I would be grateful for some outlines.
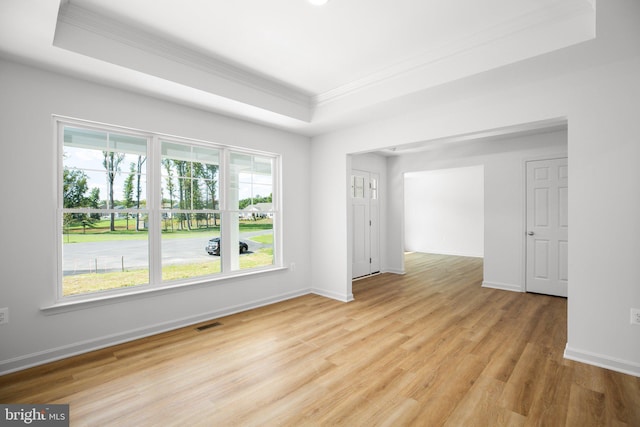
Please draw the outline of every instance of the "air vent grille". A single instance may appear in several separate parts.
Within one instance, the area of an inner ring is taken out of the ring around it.
[[[202,325],[196,328],[196,330],[201,331],[205,330],[222,325],[222,323],[218,322],[214,322],[208,324]]]

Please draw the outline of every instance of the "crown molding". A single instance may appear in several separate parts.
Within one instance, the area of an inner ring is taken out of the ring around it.
[[[478,32],[425,51],[419,55],[397,63],[357,80],[320,94],[312,94],[226,60],[211,53],[190,48],[119,19],[110,18],[66,0],[62,0],[58,15],[54,46],[150,75],[209,94],[307,123],[317,123],[409,93],[428,88],[586,40],[595,32],[595,5],[593,0],[566,0],[536,9]]]
[[[360,79],[311,97],[312,106],[321,107],[392,79],[400,78],[411,73],[419,71],[428,77],[430,68],[439,65],[441,62],[459,57],[477,48],[490,46],[516,34],[543,28],[550,25],[579,15],[588,14],[595,16],[595,5],[594,0],[568,0],[524,14],[518,19],[512,19],[459,39],[428,50],[412,58],[400,62]]]
[[[98,35],[115,43],[144,51],[170,61],[213,75],[217,77],[287,101],[308,109],[311,107],[311,94],[235,65],[210,54],[206,54],[160,37],[143,30],[135,28],[123,22],[107,17],[69,2],[62,2],[58,16],[58,27],[68,25]]]

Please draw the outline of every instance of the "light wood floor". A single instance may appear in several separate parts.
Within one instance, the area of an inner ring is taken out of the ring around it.
[[[480,288],[483,262],[477,259],[408,253],[406,276],[386,274],[354,282],[355,301],[347,304],[311,295],[217,320],[221,325],[200,331],[190,327],[5,376],[0,377],[0,403],[70,403],[72,426],[226,426],[237,425],[272,426],[336,425],[355,426],[390,425],[449,426],[640,426],[640,378],[562,359],[566,338],[566,299]]]

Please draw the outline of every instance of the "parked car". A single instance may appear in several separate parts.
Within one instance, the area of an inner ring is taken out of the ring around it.
[[[210,255],[214,255],[219,256],[220,254],[220,237],[216,237],[209,240],[205,248],[206,252]],[[241,254],[248,251],[248,244],[243,241],[239,241],[239,253]]]

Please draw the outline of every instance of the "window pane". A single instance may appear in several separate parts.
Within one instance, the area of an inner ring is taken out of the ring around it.
[[[219,150],[215,149],[200,147],[197,146],[192,149],[193,154],[192,161],[206,164],[219,165]]]
[[[173,160],[187,161],[192,161],[191,148],[190,146],[181,144],[167,142],[163,141],[162,144],[162,157]]]
[[[177,161],[189,163],[199,163],[215,165],[219,165],[220,154],[218,149],[187,145],[162,141],[162,158]]]
[[[65,147],[70,147],[103,151],[117,151],[146,156],[147,152],[147,139],[141,137],[80,128],[65,126],[64,131],[64,143]]]
[[[355,175],[353,175],[352,178],[352,192],[353,198],[363,198],[364,196],[364,177]]]
[[[233,209],[243,210],[258,203],[271,203],[273,191],[273,177],[272,173],[273,165],[273,159],[269,157],[243,154],[239,153],[231,153],[231,162],[230,169],[231,173],[230,192],[230,208]]]
[[[103,163],[104,159],[103,151],[97,150],[74,147],[64,146],[64,153],[63,162],[66,169],[79,169],[87,171],[93,171],[104,172],[105,170]]]
[[[267,157],[254,156],[253,172],[258,176],[271,177],[272,173],[272,159]]]
[[[201,183],[204,195],[202,200],[205,209],[219,209],[219,198],[218,200],[219,189],[218,180],[208,179],[206,180],[202,179]]]
[[[137,155],[146,157],[147,149],[146,138],[143,138],[134,136],[110,133],[109,138],[109,150]]]
[[[272,212],[253,212],[250,216],[245,213],[238,214],[238,230],[240,250],[239,265],[240,270],[262,267],[273,265],[274,261],[273,227],[274,215]],[[243,249],[243,244],[247,247]]]
[[[193,203],[193,199],[192,188],[193,180],[189,178],[182,177],[178,177],[177,181],[178,187],[178,191],[179,201],[178,205],[180,209],[192,210],[194,208]]]
[[[63,214],[62,238],[63,270],[62,288],[64,296],[68,296],[141,285],[149,283],[148,236],[146,225],[146,218],[141,215],[123,214],[114,215],[117,232],[111,232],[109,215],[97,213],[91,214],[67,212]],[[137,218],[139,223],[138,231],[134,231]]]
[[[378,197],[378,188],[377,179],[373,178],[371,178],[370,183],[371,189],[371,193],[370,198],[376,200]]]
[[[164,209],[183,209],[188,210],[219,209],[219,161],[220,155],[218,149],[186,145],[168,142],[162,142],[162,196]]]
[[[66,126],[64,129],[64,143],[65,147],[72,147],[97,150],[107,150],[107,132],[79,128],[75,128]]]
[[[233,152],[231,155],[231,165],[235,173],[239,173],[244,171],[251,172],[252,156],[247,154],[242,154]]]
[[[123,154],[120,170],[115,173],[113,178],[114,204],[114,208],[145,208],[147,196],[146,191],[147,185],[146,176],[146,157],[137,155]],[[107,181],[107,188],[109,188],[108,179]]]
[[[64,197],[63,204],[64,208],[82,207],[116,209],[116,208],[142,208],[146,206],[147,191],[146,187],[146,163],[147,139],[141,137],[70,127],[64,127],[63,177]]]
[[[186,279],[214,274],[221,272],[221,265],[217,241],[209,241],[220,237],[220,214],[204,213],[182,213],[164,212],[162,222],[162,281]]]
[[[63,208],[106,208],[106,202],[101,199],[101,186],[106,180],[106,173],[85,171],[76,169],[65,169],[63,172]]]

